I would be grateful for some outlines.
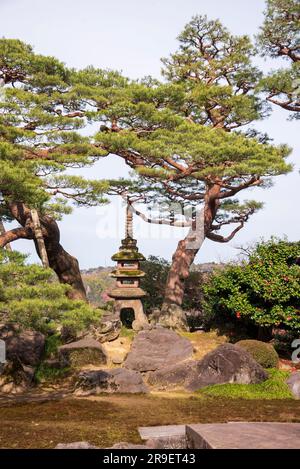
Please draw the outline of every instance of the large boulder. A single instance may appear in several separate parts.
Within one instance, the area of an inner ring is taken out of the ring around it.
[[[290,377],[288,378],[286,382],[290,389],[293,395],[296,399],[300,399],[300,372],[295,372],[297,373],[292,373]]]
[[[250,384],[255,384],[266,380],[268,376],[266,372],[252,357],[247,351],[240,347],[230,344],[224,344],[206,355],[203,359],[199,361],[193,374],[186,387],[189,390],[194,391],[203,387],[210,385],[229,383]]]
[[[134,338],[131,349],[124,363],[126,368],[142,372],[153,371],[160,369],[168,365],[173,365],[191,357],[193,352],[193,347],[191,343],[188,339],[182,337],[173,331],[163,328],[156,328],[148,331],[142,331]]]
[[[20,394],[27,390],[30,387],[34,385],[34,379],[35,371],[34,367],[24,365],[20,362],[7,361],[7,363],[0,366],[0,392],[10,394]]]
[[[178,363],[174,365],[170,365],[147,374],[147,384],[156,389],[161,391],[166,390],[185,389],[190,381],[196,374],[197,367],[198,361],[194,360],[190,360],[184,362]]]
[[[79,367],[87,365],[102,365],[107,363],[107,357],[105,351],[99,342],[93,339],[89,338],[84,338],[84,339],[61,346],[58,350],[59,358],[62,367],[68,366],[75,367]]]
[[[183,389],[193,391],[209,385],[229,383],[236,383],[245,384],[258,383],[268,378],[267,374],[261,366],[252,358],[250,354],[240,347],[229,344],[224,344],[208,354],[201,360],[192,360],[170,366],[165,367],[148,374],[148,384],[160,390]]]
[[[90,395],[104,393],[144,393],[148,392],[148,388],[144,383],[141,374],[134,371],[123,369],[125,368],[116,368],[114,369],[84,371],[79,374],[75,392],[76,395]]]
[[[17,325],[11,324],[7,324],[5,325],[0,325],[0,339],[5,342],[6,350],[6,359],[13,362],[20,362],[27,366],[35,366],[39,364],[42,358],[45,347],[45,336],[40,332],[29,330],[21,330]]]

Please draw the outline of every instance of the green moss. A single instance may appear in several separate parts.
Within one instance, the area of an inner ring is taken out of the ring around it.
[[[89,348],[85,349],[76,349],[68,351],[68,360],[71,367],[79,367],[87,365],[98,365],[105,364],[103,353],[99,350],[95,348]]]
[[[136,251],[122,250],[124,251],[119,251],[119,252],[113,255],[111,259],[116,261],[121,260],[145,260],[144,256],[140,253]]]
[[[120,337],[127,337],[132,340],[133,340],[134,336],[135,338],[136,332],[132,329],[127,329],[123,324],[120,333]]]
[[[208,397],[215,397],[227,399],[260,399],[264,400],[279,399],[293,399],[293,396],[286,382],[289,375],[289,373],[285,371],[281,371],[277,369],[270,369],[268,372],[269,376],[267,380],[258,384],[226,384],[209,386],[197,391],[200,395]]]
[[[36,368],[35,376],[35,380],[38,384],[45,383],[49,383],[54,384],[59,381],[63,379],[68,375],[70,371],[69,367],[60,368],[56,368],[52,367],[45,363],[41,363],[37,369]]]
[[[143,271],[139,270],[115,270],[113,271],[112,271],[111,275],[115,275],[119,277],[127,276],[134,277],[144,276],[145,275]]]
[[[255,360],[264,368],[276,368],[278,365],[279,358],[276,351],[272,345],[261,341],[253,340],[242,340],[238,342],[237,341],[236,345],[240,346],[250,353]]]

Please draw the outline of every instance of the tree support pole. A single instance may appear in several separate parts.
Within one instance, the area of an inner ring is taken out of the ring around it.
[[[31,209],[31,215],[33,224],[34,232],[38,247],[43,267],[48,268],[49,266],[49,262],[47,252],[45,245],[44,239],[38,213],[36,209]]]

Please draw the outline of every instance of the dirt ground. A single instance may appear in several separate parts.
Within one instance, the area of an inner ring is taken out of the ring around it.
[[[174,393],[169,393],[152,395],[105,395],[87,398],[78,398],[68,397],[61,398],[53,396],[49,399],[42,397],[32,402],[16,399],[4,400],[0,401],[0,448],[53,448],[59,443],[64,443],[78,441],[88,441],[99,447],[108,447],[117,442],[126,441],[136,443],[140,442],[138,431],[138,426],[148,426],[191,423],[205,423],[235,421],[263,421],[300,422],[300,401],[287,400],[265,401],[255,401],[255,405],[250,401],[238,400],[210,399],[201,397]]]

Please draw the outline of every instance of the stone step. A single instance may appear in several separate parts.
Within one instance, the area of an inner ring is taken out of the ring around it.
[[[186,435],[188,447],[192,449],[300,449],[300,423],[246,422],[230,422],[221,424],[199,424],[186,426]]]
[[[142,440],[146,440],[160,438],[165,439],[163,438],[168,438],[179,437],[177,438],[185,437],[186,433],[186,425],[168,425],[166,426],[141,427],[138,428],[138,430]]]

